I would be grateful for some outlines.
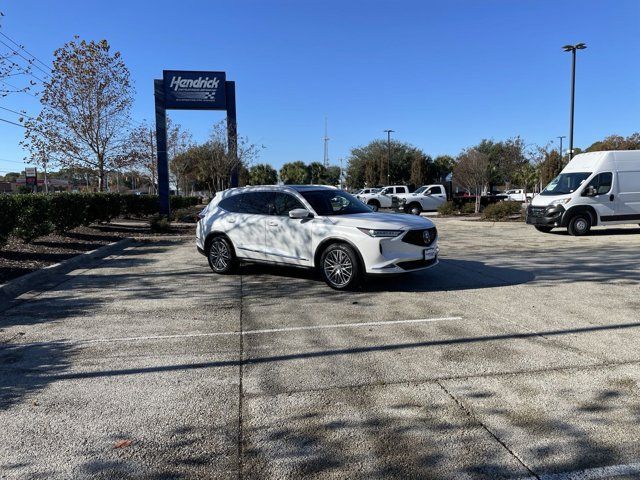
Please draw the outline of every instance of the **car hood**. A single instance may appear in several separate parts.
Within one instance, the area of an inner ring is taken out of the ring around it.
[[[358,227],[360,228],[405,230],[410,229],[423,229],[433,227],[434,223],[429,219],[414,215],[404,214],[382,213],[372,212],[368,213],[343,215],[339,215],[327,217],[336,225],[343,226]]]
[[[555,195],[541,195],[539,194],[534,197],[531,202],[531,206],[542,206],[547,207],[545,206],[551,205],[555,203],[559,200],[565,199],[571,196],[571,194]]]

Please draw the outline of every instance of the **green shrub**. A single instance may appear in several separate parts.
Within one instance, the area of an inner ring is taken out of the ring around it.
[[[50,219],[50,201],[51,197],[39,194],[15,195],[15,200],[17,209],[15,234],[26,242],[29,242],[36,238],[49,234],[52,230],[52,225]]]
[[[200,198],[192,196],[170,196],[170,206],[172,210],[178,210],[187,208],[201,204],[200,203]]]
[[[451,201],[447,201],[438,207],[437,210],[440,215],[454,215],[458,213],[458,209],[455,204]]]
[[[0,195],[0,248],[6,244],[9,236],[13,231],[16,225],[17,215],[17,206],[14,197],[7,195]]]
[[[140,195],[128,194],[126,195],[121,195],[121,214],[130,217],[144,217],[159,213],[159,198],[155,195]]]
[[[501,201],[487,206],[484,210],[482,218],[484,219],[497,221],[509,219],[512,216],[517,215],[522,213],[522,206],[519,202],[507,201]]]
[[[154,215],[150,220],[150,229],[152,233],[166,233],[170,232],[171,228],[170,220],[167,216],[161,215]]]
[[[180,209],[173,210],[172,208],[171,214],[172,220],[187,223],[197,223],[199,218],[198,219],[198,215],[199,209],[189,208],[184,208]]]
[[[460,210],[462,214],[475,214],[475,201],[471,202],[467,202],[462,205]]]
[[[53,225],[54,230],[58,233],[63,233],[81,225],[87,223],[87,195],[76,193],[59,193],[50,197],[50,212],[49,217]]]

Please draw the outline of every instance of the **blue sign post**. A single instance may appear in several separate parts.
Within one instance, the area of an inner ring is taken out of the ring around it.
[[[166,109],[199,110],[227,110],[227,130],[228,152],[234,159],[237,155],[237,131],[235,93],[235,82],[227,81],[225,72],[163,70],[163,80],[154,80],[155,107],[156,113],[157,164],[158,174],[158,190],[160,202],[160,214],[169,216],[170,212],[169,193],[169,176],[167,152]],[[236,160],[231,175],[231,187],[238,187],[238,169]]]

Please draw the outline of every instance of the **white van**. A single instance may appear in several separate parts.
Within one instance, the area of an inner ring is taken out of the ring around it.
[[[527,210],[527,223],[535,226],[539,231],[548,232],[557,227],[566,227],[569,233],[576,236],[587,234],[593,225],[611,225],[640,222],[640,149],[628,151],[613,151],[595,152],[576,155],[555,179],[551,181],[543,191],[533,199]]]

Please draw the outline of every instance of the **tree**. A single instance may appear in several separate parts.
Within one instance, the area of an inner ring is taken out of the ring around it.
[[[326,176],[326,169],[322,163],[318,162],[311,162],[308,167],[309,174],[310,178],[310,184],[322,184]]]
[[[249,168],[249,184],[254,185],[273,185],[277,184],[278,180],[278,175],[276,170],[268,164],[259,164],[253,166]]]
[[[30,78],[37,78],[33,73],[33,65],[36,59],[21,56],[18,46],[15,49],[8,45],[9,51],[0,53],[0,98],[6,97],[14,93],[28,92],[36,86],[36,82]],[[19,122],[24,122],[24,117],[20,115]],[[0,19],[5,16],[0,10]],[[41,71],[47,73],[41,67],[36,67]],[[22,115],[25,115],[25,111],[21,111]],[[5,79],[10,79],[9,83]]]
[[[463,151],[458,157],[456,165],[453,174],[453,178],[457,185],[459,185],[475,195],[476,199],[475,206],[475,214],[479,213],[480,209],[480,198],[484,187],[486,186],[490,179],[489,170],[490,165],[488,155],[472,148]]]
[[[560,173],[563,168],[563,162],[558,151],[554,149],[550,151],[545,150],[541,151],[543,156],[538,169],[540,183],[542,188],[546,185]]]
[[[411,184],[417,187],[427,183],[432,178],[434,170],[433,165],[433,160],[417,149],[416,151],[412,153],[410,177],[410,184]]]
[[[438,183],[444,183],[447,176],[449,174],[453,171],[455,164],[455,159],[448,155],[440,155],[435,158],[433,162],[433,169],[434,181]]]
[[[340,183],[341,169],[339,166],[331,165],[326,168],[324,176],[322,180],[322,183],[335,186]]]
[[[76,37],[54,52],[53,70],[49,80],[44,83],[44,91],[41,98],[42,110],[38,116],[25,122],[25,139],[22,143],[27,149],[34,161],[41,161],[46,155],[47,161],[55,161],[63,166],[88,168],[98,173],[99,190],[105,189],[105,175],[107,171],[125,166],[132,158],[128,141],[129,114],[131,110],[133,89],[130,83],[130,74],[119,52],[112,53],[107,40],[87,42]]]
[[[388,152],[388,145],[386,140],[373,140],[368,145],[352,149],[350,156],[347,161],[347,183],[352,188],[361,188],[365,186],[377,185],[381,177],[385,177],[383,183],[386,183]],[[391,140],[391,159],[389,180],[393,183],[410,183],[413,163],[417,156],[420,161],[426,162],[426,172],[430,172],[431,159],[419,149],[409,144],[395,140]]]
[[[301,161],[294,161],[296,162],[285,163],[280,170],[280,179],[285,184],[308,184],[310,179],[310,175],[308,167]]]
[[[616,150],[635,150],[640,149],[640,132],[637,132],[625,137],[618,135],[611,135],[600,141],[594,142],[591,146],[586,149],[586,152]]]

